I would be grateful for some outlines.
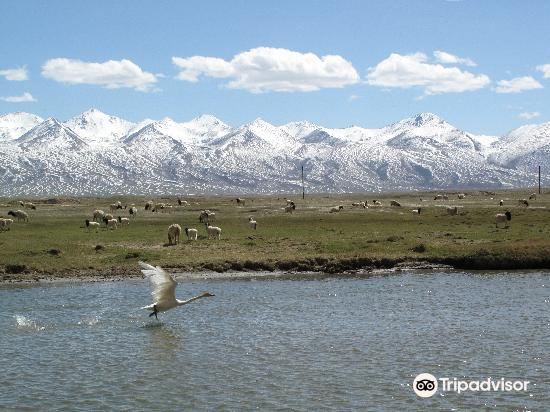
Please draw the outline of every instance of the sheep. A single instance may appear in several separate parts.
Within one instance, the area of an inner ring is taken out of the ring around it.
[[[252,229],[256,230],[257,228],[257,223],[251,215],[249,218],[249,225]]]
[[[214,221],[216,216],[215,212],[212,212],[208,210],[202,210],[199,217],[199,221],[202,223],[207,223],[212,222]]]
[[[401,204],[398,202],[394,200],[393,199],[390,203],[390,206],[397,207],[401,207]]]
[[[25,208],[29,208],[35,210],[36,210],[36,206],[31,202],[24,202],[23,205]]]
[[[112,230],[118,228],[118,223],[117,219],[108,219],[110,220],[106,220],[106,226]]]
[[[238,206],[240,205],[245,206],[245,204],[246,200],[242,198],[237,198],[235,199]]]
[[[455,205],[455,207],[448,207],[446,208],[447,214],[453,216],[458,214],[458,209]]]
[[[363,201],[361,202],[356,202],[352,203],[352,207],[358,207],[367,208],[366,204],[367,203]]]
[[[29,221],[29,217],[27,213],[21,210],[18,210],[14,211],[10,210],[8,213],[8,215],[15,217],[19,221],[23,220],[23,221],[27,222]]]
[[[519,199],[518,202],[518,206],[523,206],[527,207],[529,206],[529,202],[525,199]]]
[[[111,211],[117,210],[119,209],[123,209],[122,205],[120,201],[118,201],[115,203],[110,205],[109,207]]]
[[[506,229],[508,226],[508,224],[506,222],[511,220],[511,212],[509,211],[504,212],[506,213],[500,213],[495,215],[495,225],[498,229],[498,224],[500,223],[504,223]]]
[[[332,207],[329,211],[329,213],[333,213],[338,212],[343,209],[344,209],[343,205],[339,205],[339,206]]]
[[[104,215],[102,219],[103,221],[107,226],[107,222],[108,220],[112,220],[114,218],[112,214],[104,214]]]
[[[130,206],[129,212],[130,216],[135,218],[137,214],[138,210],[137,207],[133,206],[131,208]]]
[[[529,200],[536,200],[537,198],[537,194],[535,193],[533,193],[529,195]]]
[[[198,236],[198,233],[197,229],[193,228],[185,228],[185,232],[188,239],[189,240],[197,240]]]
[[[178,205],[181,206],[187,206],[189,205],[188,201],[183,200],[183,202],[178,196]]]
[[[382,206],[382,203],[381,202],[377,200],[373,200],[372,202],[373,206]]]
[[[421,212],[421,207],[416,208],[418,209],[412,209],[411,212],[415,214],[418,214],[418,216]]]
[[[100,223],[93,221],[88,220],[90,219],[86,219],[85,222],[86,226],[88,230],[89,231],[91,227],[95,228],[96,232],[97,232],[100,226]]]
[[[93,221],[102,221],[105,214],[103,210],[96,209],[93,213]]]
[[[460,193],[457,195],[458,199],[462,199],[461,200],[465,198],[466,195],[464,193]]]
[[[285,213],[289,213],[292,214],[296,207],[295,204],[287,204],[283,209]]]
[[[504,203],[504,201],[502,200],[500,200],[499,205],[502,207]]]
[[[20,200],[18,202],[20,206],[24,206],[24,202]]]
[[[178,224],[171,224],[168,228],[168,244],[171,245],[175,245],[179,243],[181,232],[181,226]]]
[[[10,230],[10,227],[14,220],[5,218],[0,218],[0,230],[2,231],[6,230]]]
[[[207,229],[208,239],[209,239],[213,237],[218,238],[216,239],[220,240],[222,230],[221,229],[221,228],[215,226],[211,226],[209,223],[205,223],[206,231]]]
[[[439,194],[434,197],[434,200],[448,200],[448,196],[446,195]]]
[[[120,216],[118,216],[118,223],[122,225],[123,224],[129,225],[130,223],[130,219],[125,217],[124,218]]]
[[[152,211],[154,205],[153,201],[147,201],[145,204],[145,211],[150,210]]]

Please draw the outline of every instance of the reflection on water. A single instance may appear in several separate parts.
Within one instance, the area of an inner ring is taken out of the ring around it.
[[[548,272],[496,273],[400,273],[363,279],[328,279],[318,280],[181,282],[177,293],[181,299],[209,290],[217,296],[160,314],[159,321],[148,317],[148,312],[137,309],[150,300],[148,284],[137,281],[129,282],[0,289],[3,310],[0,314],[0,410],[38,409],[43,410],[200,410],[209,409],[248,410],[408,410],[445,409],[544,410],[550,402],[548,351],[550,344],[550,300]],[[426,399],[417,398],[411,387],[414,377],[423,371],[441,377],[472,379],[497,378],[528,380],[532,383],[527,392],[441,393]]]

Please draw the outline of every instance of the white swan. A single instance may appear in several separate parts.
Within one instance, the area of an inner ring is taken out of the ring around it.
[[[175,291],[177,283],[173,277],[159,266],[155,267],[146,263],[140,261],[139,263],[142,273],[150,280],[152,288],[152,295],[155,303],[140,308],[154,311],[149,316],[154,316],[158,321],[157,313],[166,311],[170,309],[190,303],[201,298],[215,296],[215,295],[207,292],[184,301],[180,300],[175,297]]]

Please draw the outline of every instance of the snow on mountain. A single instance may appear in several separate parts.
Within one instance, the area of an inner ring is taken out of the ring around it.
[[[16,139],[43,121],[43,119],[36,115],[23,112],[17,112],[0,116],[0,142],[12,140]]]
[[[321,192],[366,191],[496,187],[522,186],[529,180],[532,167],[539,162],[550,169],[550,124],[524,126],[503,137],[479,136],[460,130],[433,114],[423,113],[379,129],[368,129],[355,126],[339,129],[327,128],[304,121],[275,126],[259,118],[234,129],[212,116],[206,114],[181,124],[168,118],[158,121],[148,120],[135,124],[92,109],[63,123],[51,118],[44,121],[29,114],[10,114],[0,117],[10,137],[0,140],[0,185],[5,195],[54,195],[58,194],[95,195],[116,193],[151,194],[270,192],[293,192],[301,187],[301,166],[305,170],[307,190]],[[33,127],[14,139],[21,124]],[[550,175],[544,174],[543,181],[550,184]]]
[[[87,142],[90,145],[103,147],[115,145],[123,137],[127,134],[129,130],[136,126],[135,124],[117,117],[108,115],[96,109],[92,108],[91,109],[63,123],[63,124],[71,129]]]

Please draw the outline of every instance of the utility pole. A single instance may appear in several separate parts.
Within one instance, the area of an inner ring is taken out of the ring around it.
[[[304,178],[304,167],[303,164],[301,168],[302,172],[301,174],[302,182],[302,197],[304,201],[305,199],[305,195]]]
[[[538,190],[539,196],[541,193],[541,167],[539,164],[538,171]]]

